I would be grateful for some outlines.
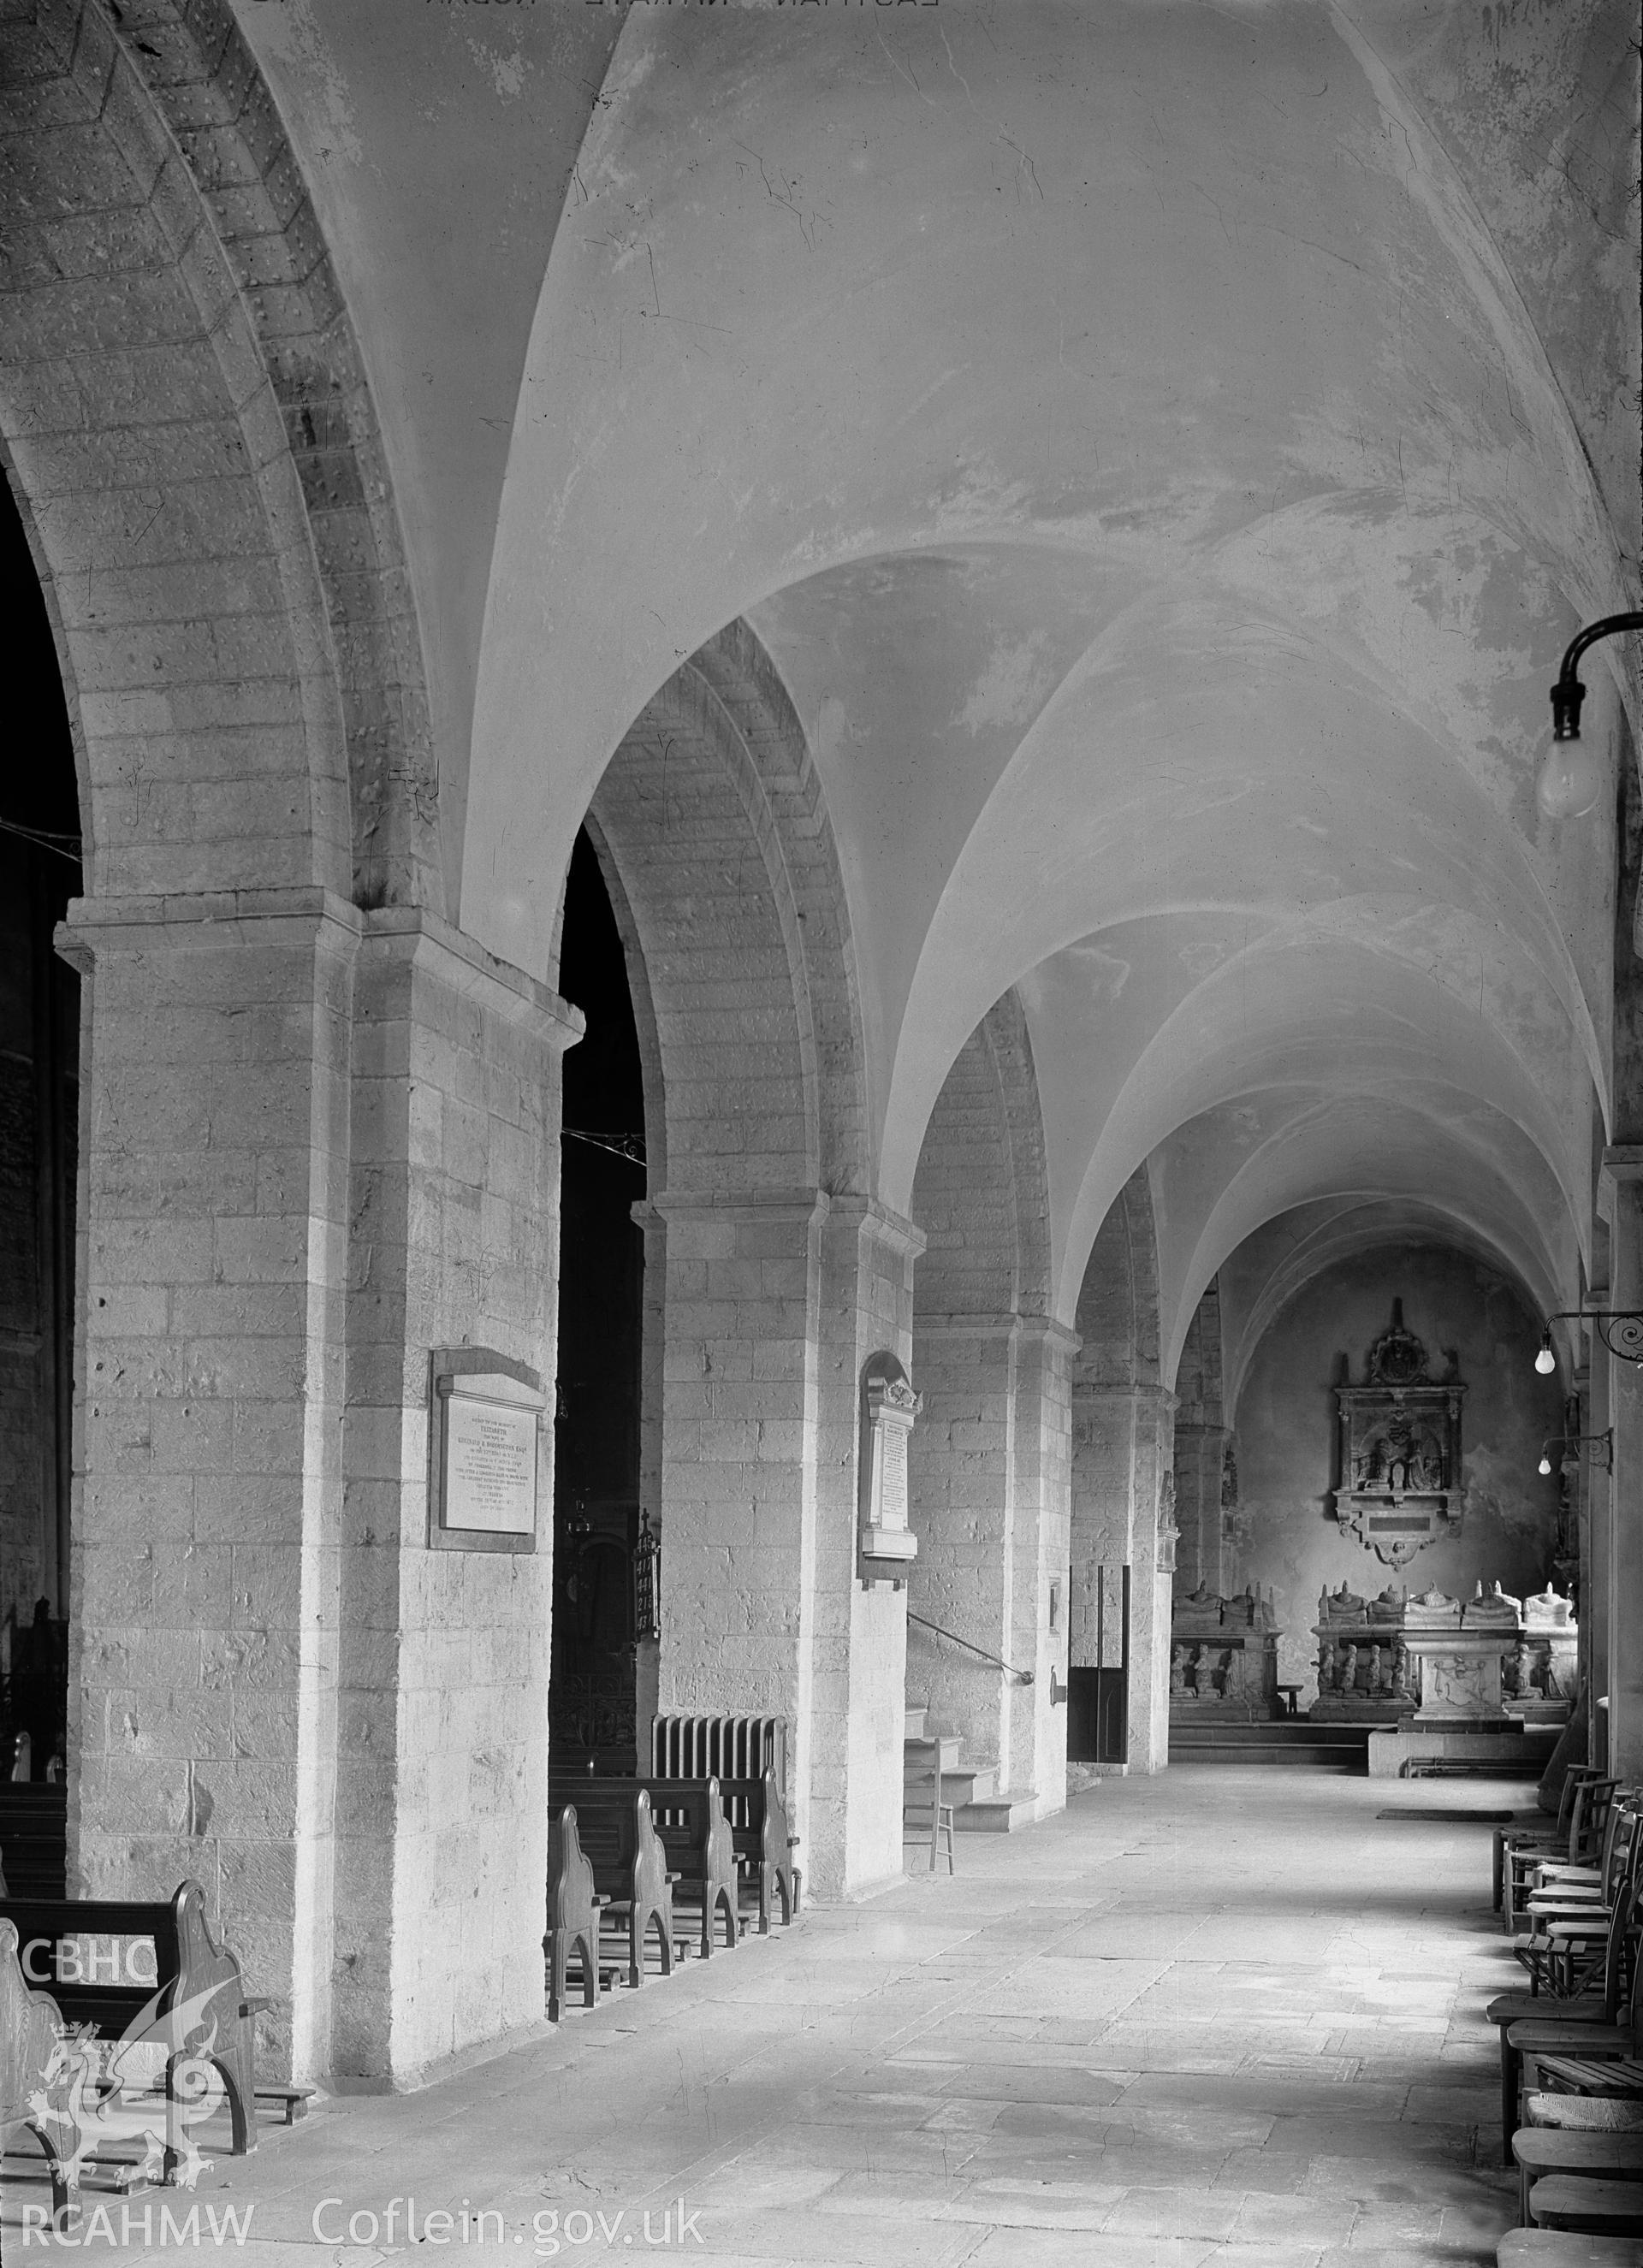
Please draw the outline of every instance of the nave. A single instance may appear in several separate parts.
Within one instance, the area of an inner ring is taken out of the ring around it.
[[[1405,2268],[1493,2263],[1497,2238],[1515,2221],[1515,2179],[1499,2167],[1496,2043],[1484,2005],[1518,1977],[1489,1902],[1490,1828],[1444,1820],[1455,1808],[1533,1810],[1529,1786],[1384,1781],[1219,1767],[1176,1767],[1160,1777],[1105,1780],[1028,1836],[963,1837],[956,1875],[915,1874],[876,1900],[813,1910],[795,1926],[642,1988],[570,2014],[553,2036],[409,2096],[332,2099],[247,2160],[219,2161],[201,2183],[199,2203],[255,2207],[242,2257],[264,2268],[363,2268],[438,2250],[419,2237],[430,2213],[452,2213],[452,2253],[474,2268],[532,2257],[591,2258],[654,2238],[718,2264],[998,2268]],[[172,2251],[96,2243],[98,2258],[175,2259]],[[490,2214],[483,2242],[460,2242],[463,2205]],[[8,2257],[26,2185],[7,2183]],[[1394,1807],[1438,1816],[1383,1819]]]

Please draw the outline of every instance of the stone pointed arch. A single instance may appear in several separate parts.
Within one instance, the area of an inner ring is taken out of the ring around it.
[[[847,900],[818,775],[780,676],[747,625],[733,622],[672,676],[624,734],[593,795],[587,819],[622,925],[634,995],[655,1038],[646,1062],[652,1162],[646,1226],[646,1330],[661,1322],[659,1497],[666,1568],[659,1674],[662,1708],[771,1711],[794,1726],[793,1777],[815,1881],[836,1889],[885,1879],[899,1864],[899,1771],[892,1773],[905,1629],[899,1593],[860,1593],[854,1555],[858,1380],[870,1351],[910,1352],[911,1229],[872,1201],[864,1056]],[[872,1662],[873,1692],[857,1707],[854,1739],[848,1684]],[[864,1748],[859,1727],[883,1719]],[[645,1376],[659,1374],[647,1341]]]
[[[1174,1521],[1171,1513],[1175,1395],[1161,1384],[1159,1242],[1150,1171],[1143,1165],[1126,1182],[1097,1232],[1076,1306],[1080,1346],[1072,1382],[1072,1661],[1086,1668],[1113,1660],[1112,1599],[1121,1588],[1120,1570],[1129,1569],[1127,1759],[1132,1768],[1154,1772],[1168,1762],[1168,1693]]]
[[[418,634],[394,507],[363,365],[320,232],[275,106],[225,0],[159,0],[124,15],[81,0],[47,0],[27,22],[6,24],[0,76],[23,99],[4,217],[11,262],[0,365],[0,434],[59,630],[61,660],[79,722],[92,889],[122,894],[319,885],[366,907],[395,902],[442,909],[438,783]]]
[[[1044,1813],[1065,1800],[1065,1716],[1050,1703],[1051,1671],[1060,1671],[1058,1605],[1052,1616],[1050,1585],[1061,1582],[1067,1550],[1067,1364],[1072,1337],[1049,1317],[1049,1199],[1043,1122],[1027,1017],[1013,990],[994,1005],[951,1065],[926,1130],[914,1185],[914,1219],[928,1241],[916,1272],[913,1325],[916,1381],[925,1404],[911,1447],[910,1489],[921,1551],[910,1581],[909,1700],[928,1705],[936,1727],[962,1738],[967,1765],[992,1773],[1005,1802]],[[998,1660],[1035,1674],[1030,1687],[999,1670]],[[954,1643],[955,1637],[998,1659],[991,1662]]]
[[[763,1188],[865,1193],[868,1180],[864,1055],[848,909],[829,822],[802,729],[774,667],[752,631],[739,622],[722,632],[662,686],[619,744],[589,810],[629,913],[654,1014],[670,1190]]]

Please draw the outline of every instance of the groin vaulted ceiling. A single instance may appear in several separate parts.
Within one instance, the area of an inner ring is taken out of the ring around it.
[[[1532,793],[1551,675],[1580,621],[1636,600],[1635,79],[1625,10],[1588,0],[1526,14],[1291,0],[1013,0],[952,10],[806,11],[406,10],[399,0],[241,0],[237,11],[283,103],[335,247],[394,464],[441,739],[444,843],[464,927],[512,961],[542,969],[571,841],[623,733],[684,659],[740,616],[773,659],[803,724],[839,847],[858,976],[878,1196],[905,1210],[930,1110],[968,1034],[1012,984],[1025,1001],[1043,1104],[1057,1310],[1070,1320],[1091,1241],[1128,1175],[1151,1160],[1171,1348],[1211,1274],[1262,1223],[1338,1202],[1421,1204],[1547,1301],[1578,1286],[1594,1138],[1610,1109],[1613,799],[1588,822],[1547,822]],[[1630,761],[1629,686],[1605,654],[1588,665],[1590,728],[1611,764]]]

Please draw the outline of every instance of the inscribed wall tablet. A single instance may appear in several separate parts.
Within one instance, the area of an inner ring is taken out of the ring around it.
[[[433,1548],[534,1551],[536,1545],[540,1420],[546,1401],[534,1373],[483,1349],[436,1351],[433,1375],[429,1540]]]

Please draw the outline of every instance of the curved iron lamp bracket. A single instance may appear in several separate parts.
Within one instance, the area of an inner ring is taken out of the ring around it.
[[[1580,713],[1586,689],[1576,674],[1579,661],[1590,645],[1605,637],[1643,629],[1643,612],[1625,612],[1600,619],[1583,628],[1570,643],[1564,655],[1558,680],[1550,691],[1553,715],[1553,740],[1558,743],[1580,739]]]
[[[1643,1366],[1643,1310],[1599,1310],[1581,1308],[1558,1312],[1548,1317],[1549,1323],[1560,1320],[1586,1320],[1595,1323],[1598,1336],[1611,1356]]]
[[[1583,1456],[1586,1462],[1613,1474],[1613,1428],[1598,1434],[1549,1437],[1543,1447],[1543,1456],[1550,1462],[1551,1449],[1559,1447],[1577,1459]]]

